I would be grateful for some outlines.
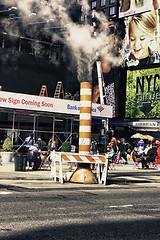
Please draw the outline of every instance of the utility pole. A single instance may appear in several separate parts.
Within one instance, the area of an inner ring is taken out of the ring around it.
[[[99,56],[98,57],[98,58],[96,62],[97,70],[98,80],[100,95],[100,102],[101,104],[105,104],[106,102],[105,86],[105,85],[102,73],[101,62]],[[103,127],[104,131],[105,145],[104,143],[105,147],[104,145],[104,151],[106,151],[106,144],[107,146],[106,136],[108,129],[108,119],[103,119],[102,122]]]

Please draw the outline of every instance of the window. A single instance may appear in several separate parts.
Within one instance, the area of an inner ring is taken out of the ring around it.
[[[91,3],[91,7],[92,9],[96,8],[96,1],[92,1]]]
[[[101,0],[101,7],[104,6],[105,6],[106,1],[105,0]]]
[[[115,6],[111,7],[109,9],[109,15],[114,15],[115,13]]]
[[[115,0],[110,0],[110,3],[108,4],[114,4],[115,2]]]

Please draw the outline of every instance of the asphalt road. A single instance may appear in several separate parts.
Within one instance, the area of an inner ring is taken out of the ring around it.
[[[85,187],[79,184],[75,187],[71,187],[69,184],[59,188],[58,183],[56,188],[52,188],[52,182],[47,182],[38,189],[39,182],[28,181],[23,184],[13,184],[4,185],[0,184],[0,207],[1,211],[0,222],[0,239],[14,239],[18,240],[25,239],[43,240],[54,239],[58,240],[60,239],[91,240],[98,239],[130,240],[134,239],[139,240],[143,240],[160,239],[160,183],[144,183],[110,184],[109,186],[97,185],[92,186],[88,185]]]

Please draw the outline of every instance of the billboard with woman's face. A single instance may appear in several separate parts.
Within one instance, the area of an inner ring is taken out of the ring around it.
[[[159,18],[158,11],[150,11],[141,14],[137,14],[129,17],[125,19],[126,29],[126,34],[124,48],[123,62],[122,66],[125,67],[140,66],[144,66],[160,62],[160,48],[159,29]]]
[[[160,6],[160,0],[121,0],[120,2],[119,15],[120,19],[122,17],[126,17],[135,14],[140,13],[151,10],[157,10]]]
[[[135,71],[129,70],[127,72],[127,77],[126,96],[126,102],[125,117],[128,118],[160,118],[160,68],[148,68],[150,69],[133,70]]]

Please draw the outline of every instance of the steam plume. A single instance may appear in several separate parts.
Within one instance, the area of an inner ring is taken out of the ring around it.
[[[72,55],[76,62],[78,73],[78,77],[80,81],[91,81],[91,67],[93,62],[96,58],[96,52],[98,49],[102,49],[106,50],[108,41],[105,33],[101,33],[95,38],[93,38],[92,33],[92,25],[88,23],[87,18],[90,14],[89,12],[90,8],[88,4],[87,0],[83,0],[80,2],[82,11],[83,10],[82,18],[83,25],[82,23],[74,22],[72,17],[72,8],[75,3],[74,0],[67,1],[63,0],[58,0],[54,1],[46,0],[2,0],[2,4],[10,6],[15,6],[18,10],[18,19],[13,20],[11,25],[11,19],[7,22],[6,20],[4,23],[4,31],[10,34],[13,34],[21,36],[22,35],[20,26],[17,24],[17,20],[19,20],[24,31],[27,35],[31,36],[36,39],[40,39],[42,34],[54,41],[60,40],[69,48],[72,53]],[[101,22],[106,21],[106,18],[103,14],[95,13],[97,19]],[[114,63],[118,61],[115,58],[106,52],[106,57]],[[40,45],[36,46],[36,50],[40,52]]]

